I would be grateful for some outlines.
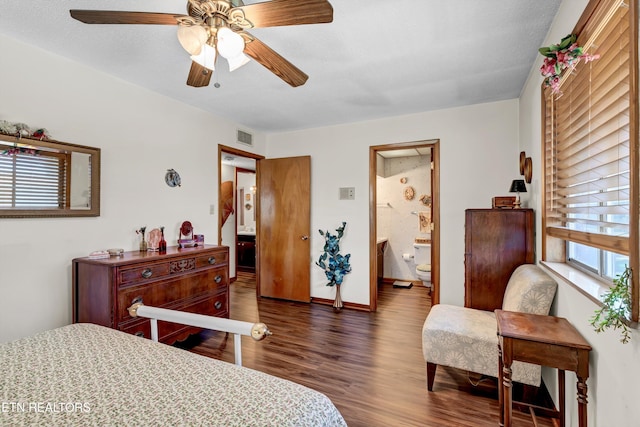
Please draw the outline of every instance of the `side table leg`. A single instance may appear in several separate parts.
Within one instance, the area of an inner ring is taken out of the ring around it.
[[[501,346],[499,344],[498,347],[499,363],[498,370],[498,390],[499,412],[500,412],[499,417],[499,426],[504,427],[504,401],[503,378],[503,363]]]
[[[560,427],[564,427],[566,418],[565,389],[565,371],[561,369],[558,369],[558,381],[559,397],[558,395],[559,403],[559,423]]]
[[[512,423],[511,419],[512,415],[512,371],[510,366],[504,365],[502,370],[503,374],[503,380],[502,384],[503,392],[503,399],[504,421],[504,427],[511,427]]]
[[[578,411],[578,422],[579,427],[587,427],[587,388],[586,379],[578,376],[577,379],[577,389]]]

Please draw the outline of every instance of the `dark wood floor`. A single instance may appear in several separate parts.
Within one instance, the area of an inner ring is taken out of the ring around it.
[[[255,281],[251,274],[240,273],[237,281],[231,284],[231,318],[250,322],[261,321],[267,324],[274,335],[261,342],[254,342],[250,337],[243,337],[243,365],[308,386],[327,395],[339,409],[350,426],[467,426],[471,427],[498,426],[498,406],[495,380],[485,379],[477,386],[471,386],[466,372],[439,366],[433,392],[426,391],[426,369],[421,348],[421,327],[430,307],[427,289],[419,285],[407,290],[385,285],[380,287],[377,314],[346,309],[335,314],[330,306],[255,298]],[[233,363],[233,336],[226,339],[224,334],[206,331],[183,344],[191,351]],[[514,411],[514,426],[534,426],[529,415]],[[553,426],[549,419],[538,418],[539,426]]]

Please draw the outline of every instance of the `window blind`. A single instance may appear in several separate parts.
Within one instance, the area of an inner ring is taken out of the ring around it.
[[[546,91],[544,108],[545,122],[544,132],[545,144],[546,203],[547,231],[549,235],[628,255],[630,191],[630,141],[629,136],[630,86],[630,39],[628,7],[618,0],[604,2],[609,9],[598,12],[607,17],[598,27],[589,29],[588,39],[583,39],[579,42],[592,53],[600,54],[599,60],[586,63],[580,62],[573,71],[561,78],[560,95]]]
[[[55,153],[49,153],[45,152],[34,154],[26,150],[13,147],[0,146],[0,208],[62,208],[66,206],[68,190],[64,184],[67,171],[67,166],[66,156]],[[2,149],[6,149],[3,154]]]

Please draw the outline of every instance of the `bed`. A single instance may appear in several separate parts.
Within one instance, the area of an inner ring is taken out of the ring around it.
[[[160,426],[179,425],[233,426],[314,426],[346,426],[344,419],[328,397],[307,387],[251,369],[212,359],[183,350],[98,325],[80,323],[70,325],[0,345],[0,425]]]

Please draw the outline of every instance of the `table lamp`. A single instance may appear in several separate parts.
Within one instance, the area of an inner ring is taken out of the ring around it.
[[[520,198],[520,193],[523,192],[527,192],[525,182],[524,180],[516,179],[518,180],[513,180],[509,191],[517,193],[516,198],[514,203],[514,207],[515,209],[519,209],[521,205]]]

